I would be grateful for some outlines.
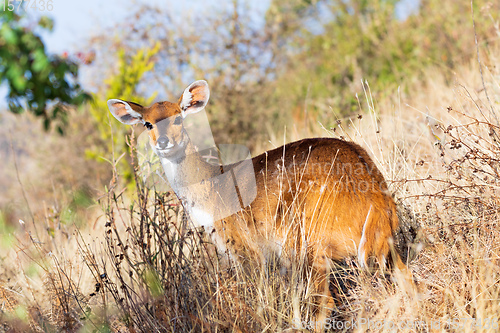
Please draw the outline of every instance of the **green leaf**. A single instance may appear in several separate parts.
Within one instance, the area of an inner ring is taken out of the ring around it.
[[[54,21],[50,18],[46,16],[42,16],[38,22],[38,25],[43,28],[48,30],[51,32],[53,31],[54,23]]]
[[[17,35],[16,34],[12,28],[8,26],[9,25],[5,23],[2,26],[1,30],[0,28],[0,38],[2,38],[8,44],[16,44],[18,41]]]
[[[49,61],[43,50],[43,49],[38,48],[33,54],[33,56],[34,60],[32,66],[32,70],[36,72],[39,72],[45,69],[49,66]]]

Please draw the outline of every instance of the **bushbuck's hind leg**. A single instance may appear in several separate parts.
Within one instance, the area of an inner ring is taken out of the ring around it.
[[[323,254],[316,254],[312,261],[312,274],[311,278],[313,279],[314,287],[316,313],[314,319],[315,331],[322,332],[327,322],[327,318],[329,318],[336,307],[336,301],[330,291],[330,275],[331,269],[330,260]]]

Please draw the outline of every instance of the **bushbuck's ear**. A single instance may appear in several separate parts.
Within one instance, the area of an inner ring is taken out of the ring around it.
[[[144,123],[142,115],[143,107],[138,104],[117,99],[111,99],[107,101],[108,107],[113,116],[118,120],[123,123],[129,125],[133,125],[139,123]]]
[[[179,105],[181,109],[183,118],[190,114],[195,113],[201,111],[206,105],[209,99],[210,93],[208,85],[206,81],[202,80],[198,80],[193,83],[186,88],[182,96],[179,101]]]

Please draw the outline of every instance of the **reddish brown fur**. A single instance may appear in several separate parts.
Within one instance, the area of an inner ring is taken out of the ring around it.
[[[387,189],[386,183],[382,175],[364,149],[354,143],[331,138],[314,138],[294,142],[252,158],[257,184],[257,195],[255,201],[247,209],[233,217],[216,222],[215,226],[235,252],[243,257],[264,255],[268,246],[272,252],[273,241],[283,242],[283,250],[297,252],[305,245],[309,261],[313,266],[316,277],[318,291],[328,290],[328,274],[329,266],[325,259],[339,260],[357,255],[364,226],[366,221],[366,255],[381,262],[390,258],[398,269],[407,270],[397,254],[391,257],[390,239],[398,225],[395,204]],[[304,238],[307,244],[303,244]]]

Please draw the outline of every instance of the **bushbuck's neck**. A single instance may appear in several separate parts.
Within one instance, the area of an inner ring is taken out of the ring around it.
[[[164,171],[169,182],[174,191],[178,194],[178,190],[184,187],[204,181],[208,181],[213,177],[220,173],[220,167],[212,165],[204,161],[200,154],[196,150],[193,144],[189,140],[184,151],[167,158],[160,158]]]
[[[222,194],[224,197],[224,192],[218,191],[217,182],[213,183],[213,178],[220,174],[220,167],[212,165],[204,161],[190,141],[183,152],[177,156],[173,156],[169,158],[160,158],[161,162],[170,185],[179,199],[193,224],[198,227],[204,227],[222,253],[226,251],[225,244],[216,233],[211,232],[218,214],[216,202],[213,201],[214,193]]]

